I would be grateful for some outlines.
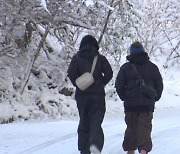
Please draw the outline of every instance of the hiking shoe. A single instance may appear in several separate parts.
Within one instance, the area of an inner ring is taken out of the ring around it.
[[[91,153],[94,154],[101,154],[101,153],[98,148],[94,145],[91,145],[90,148]]]

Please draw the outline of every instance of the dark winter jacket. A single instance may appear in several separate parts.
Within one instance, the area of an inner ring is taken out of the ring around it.
[[[80,49],[77,54],[73,57],[68,69],[68,76],[72,83],[76,88],[76,92],[75,95],[76,97],[90,95],[100,95],[105,96],[104,86],[112,79],[113,74],[112,69],[107,59],[103,55],[99,54],[98,50],[98,46],[96,42],[87,42],[90,40],[82,40],[80,47]],[[97,61],[93,75],[94,79],[94,83],[84,91],[80,90],[76,85],[75,80],[84,73],[86,72],[90,72],[92,66],[93,60],[96,55],[98,55],[98,57]]]
[[[161,96],[163,88],[163,84],[161,75],[157,66],[150,61],[148,56],[146,52],[139,52],[141,53],[134,54],[127,56],[127,60],[129,60],[130,61],[122,65],[118,74],[116,80],[115,84],[116,90],[120,98],[124,103],[125,111],[141,112],[146,111],[144,112],[150,111],[154,111],[154,108],[155,102],[159,100]],[[133,70],[132,63],[135,64],[136,67],[138,71],[141,75],[144,80],[148,83],[155,89],[157,94],[155,98],[151,98],[144,95],[141,89],[138,84],[139,75]]]

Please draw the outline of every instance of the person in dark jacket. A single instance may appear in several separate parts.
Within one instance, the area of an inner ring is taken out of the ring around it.
[[[124,101],[125,117],[125,121],[127,126],[124,137],[123,146],[124,151],[128,151],[127,154],[135,154],[135,150],[138,149],[139,153],[145,154],[151,151],[152,147],[151,133],[152,129],[152,122],[153,114],[155,106],[155,102],[159,100],[161,96],[163,88],[163,84],[162,77],[157,66],[149,60],[149,56],[144,50],[143,45],[139,42],[134,42],[130,47],[130,54],[126,57],[128,61],[120,67],[120,69],[115,82],[115,86],[117,93],[122,101]],[[146,85],[145,90],[141,81],[145,82]]]
[[[95,38],[91,35],[87,35],[82,38],[80,45],[79,50],[73,57],[68,69],[68,76],[72,83],[76,88],[75,97],[79,114],[80,119],[78,129],[78,148],[81,154],[90,154],[90,150],[95,151],[100,153],[103,147],[104,141],[104,136],[103,131],[101,125],[103,121],[105,113],[106,108],[105,107],[105,91],[104,89],[106,85],[112,78],[113,74],[112,69],[107,59],[102,55],[98,51],[99,47],[97,42]],[[94,83],[84,90],[80,90],[77,86],[75,80],[85,72],[90,72],[93,60],[96,55],[98,56],[97,62],[95,68],[93,75],[94,79]]]

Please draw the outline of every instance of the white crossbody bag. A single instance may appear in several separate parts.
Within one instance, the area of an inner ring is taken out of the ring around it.
[[[81,90],[85,90],[86,89],[94,82],[94,78],[93,75],[97,60],[98,56],[95,56],[93,62],[91,70],[91,72],[87,72],[83,74],[79,77],[77,78],[75,82],[76,82],[77,87]]]

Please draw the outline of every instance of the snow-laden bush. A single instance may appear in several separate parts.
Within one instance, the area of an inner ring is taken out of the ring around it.
[[[96,1],[62,1],[56,0],[46,1],[42,0],[32,1],[31,0],[21,1],[2,0],[0,3],[0,99],[0,122],[3,123],[21,120],[48,118],[58,118],[66,116],[73,116],[78,114],[74,97],[74,88],[67,78],[66,72],[70,61],[72,57],[78,50],[79,43],[82,37],[86,34],[91,34],[95,36],[100,44],[100,52],[106,56],[112,65],[114,72],[114,76],[112,80],[106,87],[107,112],[113,108],[113,103],[121,103],[114,88],[114,82],[119,68],[126,60],[126,56],[128,53],[128,49],[132,41],[138,40],[142,42],[152,61],[158,64],[164,78],[176,79],[176,74],[172,69],[176,70],[177,74],[179,70],[179,61],[180,55],[179,51],[180,41],[179,20],[180,20],[178,11],[180,6],[176,0],[145,1],[146,3],[134,0],[129,0],[123,1],[119,0],[115,1],[102,0]],[[114,109],[115,113],[121,110],[122,102],[119,108]]]

